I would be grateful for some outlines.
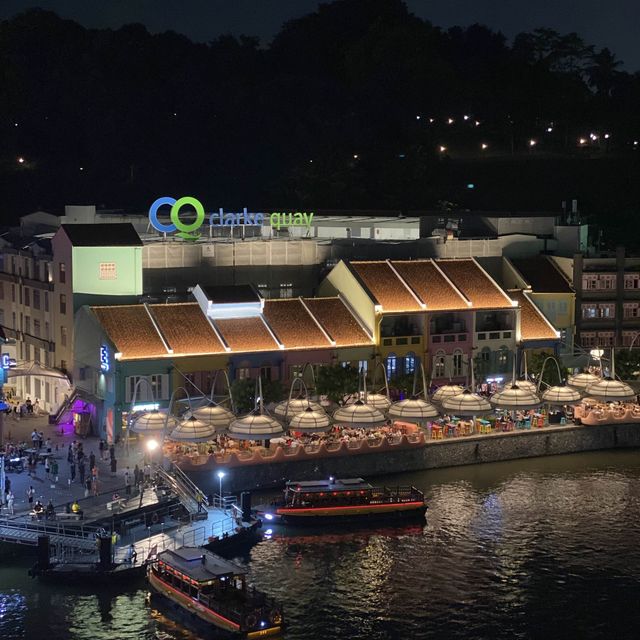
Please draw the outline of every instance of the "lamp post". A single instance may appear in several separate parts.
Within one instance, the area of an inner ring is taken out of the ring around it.
[[[219,494],[220,508],[223,508],[223,503],[222,484],[223,479],[225,476],[225,472],[221,471],[218,471],[217,475],[219,479]]]

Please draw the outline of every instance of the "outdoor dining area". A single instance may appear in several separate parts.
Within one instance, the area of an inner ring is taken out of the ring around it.
[[[442,385],[429,397],[422,367],[422,391],[416,394],[416,383],[410,397],[392,403],[385,371],[385,387],[376,392],[367,392],[365,375],[360,376],[358,392],[345,397],[340,405],[332,405],[326,398],[310,393],[301,378],[294,379],[287,399],[268,407],[263,406],[261,380],[256,380],[255,409],[244,415],[237,415],[228,378],[228,395],[217,403],[212,396],[192,399],[183,387],[175,391],[167,409],[135,414],[131,417],[130,430],[147,440],[149,449],[161,446],[164,454],[173,460],[197,466],[210,462],[221,463],[233,456],[239,459],[253,458],[258,454],[271,458],[279,448],[286,453],[345,450],[359,452],[382,445],[421,444],[425,442],[522,431],[575,424],[602,424],[613,421],[640,421],[640,411],[634,389],[616,378],[613,353],[610,378],[589,373],[578,373],[563,381],[558,362],[552,357],[546,358],[537,381],[530,379],[525,369],[524,376],[516,377],[515,363],[512,381],[488,397],[476,392],[472,365],[468,388],[451,384]],[[543,383],[546,364],[556,367],[558,384]]]

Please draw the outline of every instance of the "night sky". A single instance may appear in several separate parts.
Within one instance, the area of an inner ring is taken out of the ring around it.
[[[152,32],[171,30],[184,34],[196,41],[208,41],[223,33],[257,35],[266,44],[286,20],[302,16],[314,10],[320,3],[316,0],[106,0],[100,2],[81,0],[3,0],[0,4],[0,18],[7,18],[24,9],[36,6],[54,11],[63,17],[73,19],[88,27],[117,28],[132,21],[142,23]],[[629,71],[640,70],[640,48],[638,44],[638,25],[640,21],[640,2],[636,0],[502,0],[407,0],[406,3],[412,12],[438,26],[447,27],[454,25],[466,26],[477,22],[502,31],[508,37],[543,26],[552,28],[562,33],[577,32],[585,41],[598,47],[608,47],[625,63],[624,68]]]

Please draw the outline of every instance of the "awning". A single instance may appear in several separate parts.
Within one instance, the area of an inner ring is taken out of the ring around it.
[[[7,378],[10,378],[24,376],[35,376],[55,378],[65,381],[71,387],[71,383],[67,375],[58,369],[51,368],[34,361],[19,361],[16,367],[6,370]]]

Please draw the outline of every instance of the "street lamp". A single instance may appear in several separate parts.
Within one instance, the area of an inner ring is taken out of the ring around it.
[[[224,478],[226,474],[222,471],[218,471],[217,475],[219,479],[219,488],[220,504],[221,509],[223,504],[222,484],[223,478]]]

